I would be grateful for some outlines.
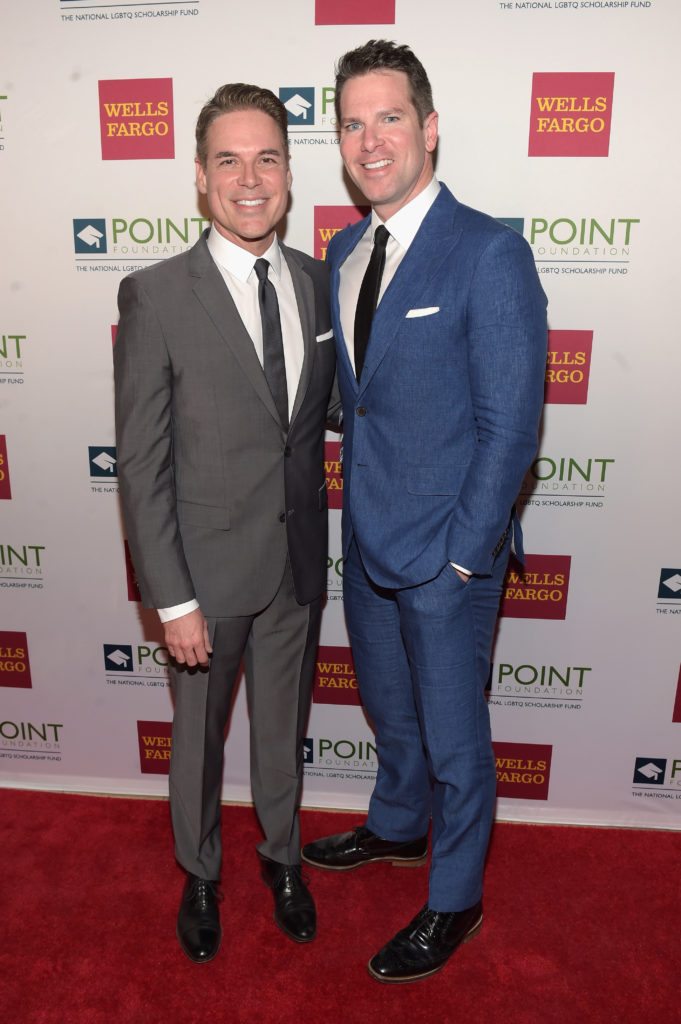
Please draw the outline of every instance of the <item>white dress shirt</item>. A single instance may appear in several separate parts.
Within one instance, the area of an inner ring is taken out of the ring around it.
[[[254,270],[256,256],[226,238],[212,225],[207,241],[208,249],[229,291],[252,342],[259,360],[263,365],[263,349],[262,326],[258,296],[258,280]],[[268,277],[276,291],[280,312],[287,385],[289,418],[292,412],[304,360],[304,342],[300,318],[291,275],[275,234],[271,245],[262,257],[270,263]],[[166,622],[189,613],[199,607],[197,600],[193,599],[180,605],[157,610],[161,621]]]
[[[439,194],[440,185],[434,175],[426,188],[384,223],[373,209],[369,226],[356,246],[340,268],[339,300],[342,329],[350,360],[354,370],[354,318],[361,285],[371,255],[376,227],[383,223],[390,235],[386,248],[386,259],[379,294],[379,304],[415,237],[426,215]],[[470,577],[470,571],[452,561],[454,567]]]

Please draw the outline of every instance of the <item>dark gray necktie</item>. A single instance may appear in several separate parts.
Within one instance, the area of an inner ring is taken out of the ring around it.
[[[263,347],[263,369],[268,386],[273,398],[283,428],[287,431],[289,426],[288,409],[288,396],[283,344],[278,300],[274,286],[268,279],[269,262],[261,257],[255,261],[255,270],[258,280],[258,295],[262,325]]]
[[[390,234],[383,224],[375,229],[373,250],[361,285],[356,309],[354,327],[354,353],[356,378],[359,381],[364,363],[373,317],[377,306],[386,255],[386,247]]]

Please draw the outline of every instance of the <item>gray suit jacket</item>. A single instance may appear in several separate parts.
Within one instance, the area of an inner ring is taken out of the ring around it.
[[[213,617],[253,614],[270,602],[281,580],[288,551],[298,601],[305,605],[319,596],[325,587],[327,540],[327,503],[323,464],[323,432],[335,370],[334,342],[330,329],[327,266],[282,245],[282,250],[292,276],[304,336],[304,361],[288,434],[283,431],[255,349],[206,244],[206,233],[190,251],[123,279],[118,295],[120,322],[114,351],[118,469],[124,520],[144,605],[168,608],[196,597],[204,614]]]

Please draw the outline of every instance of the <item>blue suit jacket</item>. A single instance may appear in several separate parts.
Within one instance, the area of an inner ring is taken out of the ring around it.
[[[338,297],[339,269],[367,228],[367,219],[335,235],[330,244],[327,257],[331,267],[332,317],[337,344],[337,366],[344,413],[343,471],[344,475],[343,548],[345,555],[354,533],[368,574],[381,587],[400,588],[431,580],[450,560],[478,574],[488,574],[506,531],[523,476],[536,451],[543,396],[547,342],[546,303],[529,246],[519,234],[490,217],[458,203],[444,184],[376,310],[360,383],[355,380],[341,329]],[[515,528],[515,551],[522,556],[519,526]],[[426,315],[407,316],[410,311],[431,309]]]

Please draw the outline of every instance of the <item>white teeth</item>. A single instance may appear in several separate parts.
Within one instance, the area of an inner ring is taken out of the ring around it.
[[[368,163],[364,165],[366,169],[375,169],[384,167],[390,165],[392,162],[392,160],[384,159],[379,161]]]
[[[253,200],[238,200],[237,205],[247,206],[252,207],[261,205],[265,203],[265,199],[257,199]]]

